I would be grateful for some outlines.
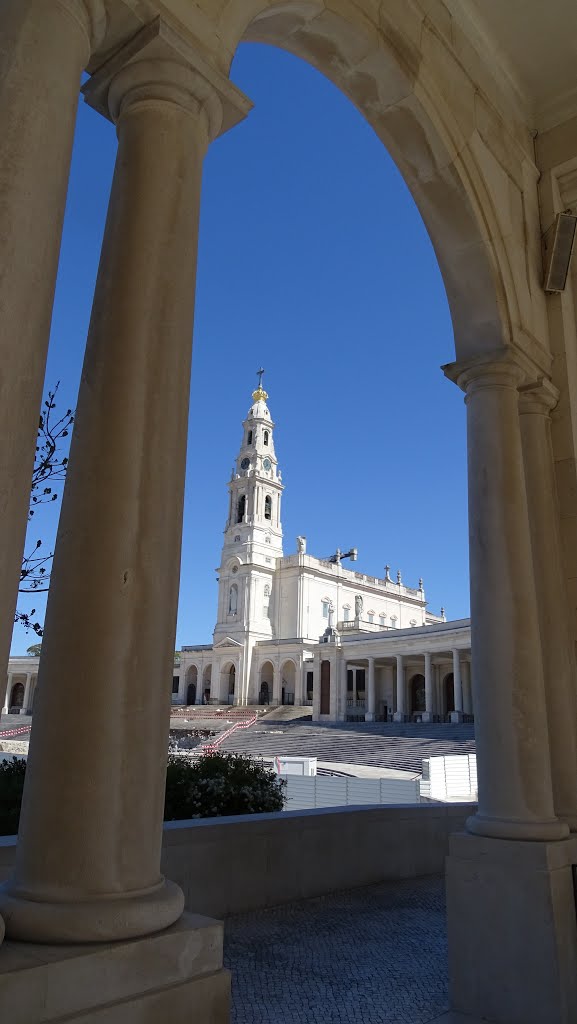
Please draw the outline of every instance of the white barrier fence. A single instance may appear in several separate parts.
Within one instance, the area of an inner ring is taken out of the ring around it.
[[[287,802],[285,810],[290,811],[329,807],[335,807],[384,804],[419,804],[419,779],[378,779],[348,778],[332,776],[301,776],[282,774],[287,783]]]
[[[423,771],[420,790],[421,797],[444,802],[451,801],[476,801],[478,791],[476,754],[467,755],[445,755],[432,757],[423,760]]]

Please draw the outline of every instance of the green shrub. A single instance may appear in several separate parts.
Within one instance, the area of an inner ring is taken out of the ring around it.
[[[208,817],[282,811],[285,802],[284,791],[286,783],[278,778],[274,772],[247,756],[236,754],[215,753],[192,760],[185,757],[170,756],[167,770],[164,820],[178,820],[201,817]]]
[[[0,761],[0,835],[12,835],[17,834],[26,766],[26,759],[13,757],[9,760]]]
[[[165,820],[179,820],[193,818],[281,811],[285,803],[284,791],[286,784],[269,769],[244,755],[215,753],[192,760],[185,757],[169,756],[167,769],[165,799]],[[0,836],[17,834],[26,766],[26,759],[14,758],[0,762]]]

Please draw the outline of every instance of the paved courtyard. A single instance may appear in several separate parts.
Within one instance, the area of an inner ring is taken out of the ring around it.
[[[233,972],[233,1003],[232,1024],[429,1024],[448,1008],[444,889],[444,879],[439,877],[390,882],[293,903],[278,908],[232,916],[227,920],[225,936],[225,963]]]

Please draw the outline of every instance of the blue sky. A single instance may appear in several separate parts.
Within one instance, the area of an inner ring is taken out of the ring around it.
[[[216,608],[216,576],[227,506],[227,483],[260,364],[266,368],[265,383],[276,428],[275,443],[285,486],[283,513],[286,553],[294,552],[297,533],[306,534],[310,553],[325,557],[338,546],[358,546],[358,570],[380,575],[386,562],[411,586],[422,576],[431,609],[445,605],[449,618],[468,615],[465,412],[462,394],[442,376],[439,365],[454,358],[452,328],[443,283],[425,227],[400,174],[372,130],[346,98],[318,72],[287,53],[255,44],[242,44],[233,65],[232,78],[256,105],[247,120],[212,145],[204,165],[180,604],[177,644],[210,642]],[[80,107],[45,386],[61,381],[61,406],[75,405],[116,148],[114,127],[81,103]],[[56,528],[55,508],[39,511],[31,536],[49,544]],[[12,652],[21,654],[36,638],[16,628]]]

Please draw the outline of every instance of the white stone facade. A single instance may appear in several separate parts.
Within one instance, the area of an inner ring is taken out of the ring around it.
[[[315,720],[410,718],[457,720],[472,713],[470,674],[470,632],[468,620],[446,623],[443,611],[437,616],[428,611],[422,579],[416,589],[407,586],[386,567],[384,579],[345,569],[339,554],[322,560],[306,553],[306,537],[297,537],[297,553],[284,556],[281,511],[283,485],[274,445],[274,424],[267,405],[267,395],[260,384],[244,424],[242,440],[229,485],[229,506],[220,565],[217,618],[212,645],[184,646],[173,675],[173,704],[187,704],[208,701],[241,704],[311,704]]]

